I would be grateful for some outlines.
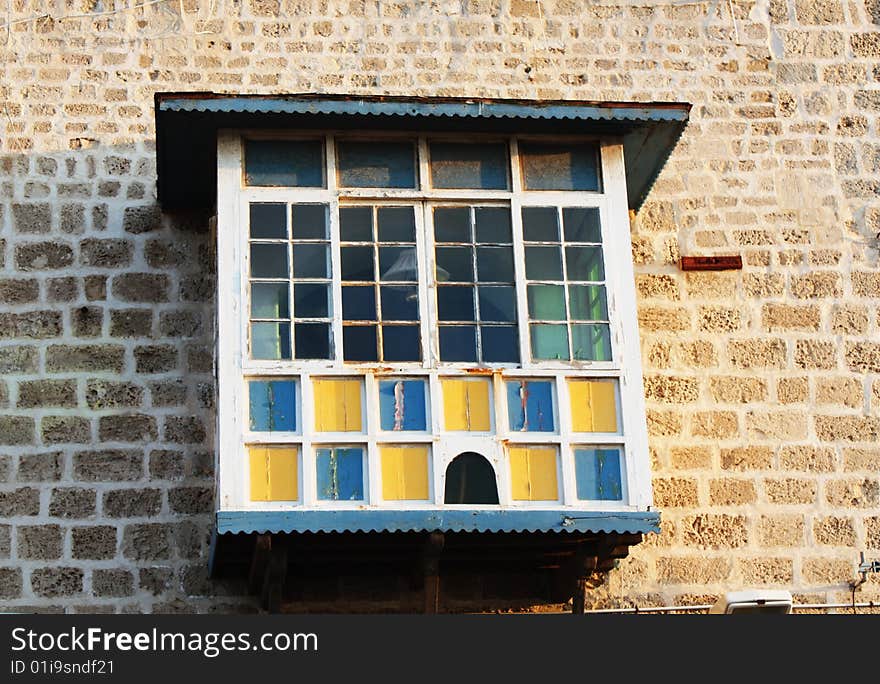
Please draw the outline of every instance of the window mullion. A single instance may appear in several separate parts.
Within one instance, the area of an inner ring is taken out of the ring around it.
[[[436,298],[435,263],[432,223],[427,216],[431,209],[427,202],[418,202],[415,206],[417,264],[419,269],[418,278],[420,330],[421,334],[422,365],[425,369],[433,367],[439,357],[439,350],[434,343],[435,339],[439,340],[439,325],[437,319]]]
[[[332,358],[334,367],[341,368],[343,363],[342,352],[342,304],[341,281],[341,253],[339,219],[339,198],[337,188],[336,172],[335,143],[332,135],[327,135],[325,143],[327,171],[327,186],[330,194],[329,205],[329,228],[331,264],[332,322]]]
[[[514,268],[518,325],[519,335],[520,361],[522,368],[531,367],[531,360],[529,330],[529,318],[525,266],[524,243],[522,231],[521,201],[518,195],[514,195],[511,201],[511,219],[514,256]]]

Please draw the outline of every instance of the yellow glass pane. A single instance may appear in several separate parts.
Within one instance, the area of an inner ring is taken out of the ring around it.
[[[428,450],[426,446],[410,446],[400,447],[382,446],[381,452],[383,500],[427,500],[429,496],[428,467]]]
[[[489,404],[489,382],[483,379],[473,380],[442,379],[445,429],[451,431],[489,431],[491,427]]]
[[[508,450],[511,475],[511,495],[513,500],[522,501],[545,501],[558,499],[558,487],[556,449],[545,447],[512,447]]]
[[[297,448],[264,446],[250,446],[249,450],[250,468],[250,498],[254,501],[294,501],[298,499],[298,465]]]
[[[313,387],[315,418],[315,430],[321,432],[358,432],[362,430],[361,385],[360,380],[344,379],[319,379],[313,381]]]
[[[568,385],[571,405],[572,429],[577,432],[618,432],[618,425],[615,385],[613,381],[570,380]]]

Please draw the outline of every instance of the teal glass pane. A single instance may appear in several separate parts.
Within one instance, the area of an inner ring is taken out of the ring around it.
[[[509,427],[511,431],[520,431],[551,432],[555,431],[552,401],[553,383],[549,381],[523,381],[507,381],[507,396]]]
[[[572,320],[608,321],[608,313],[605,287],[601,285],[569,285],[569,296],[570,316]]]
[[[563,228],[565,240],[569,242],[580,242],[601,243],[601,232],[599,212],[599,208],[563,208]]]
[[[532,355],[533,360],[569,360],[568,337],[567,325],[536,324],[530,324]]]
[[[378,233],[378,242],[415,242],[415,217],[413,207],[380,207],[377,211]]]
[[[562,281],[563,277],[561,251],[558,246],[526,246],[525,250],[526,276],[529,280],[541,280]]]
[[[483,322],[516,322],[516,295],[515,288],[511,286],[478,286],[479,320]]]
[[[291,359],[290,334],[290,323],[262,322],[253,322],[251,326],[251,358],[256,359]]]
[[[339,186],[347,187],[416,188],[416,178],[415,145],[410,142],[368,142],[340,141],[337,146],[337,159]]]
[[[528,285],[527,292],[529,315],[532,320],[566,320],[566,315],[563,285]]]
[[[245,182],[249,186],[324,187],[323,142],[318,140],[311,141],[249,140],[245,142]]]
[[[288,283],[251,283],[251,318],[256,319],[260,318],[285,319],[289,318],[289,306]]]
[[[555,207],[523,207],[521,211],[523,234],[524,241],[543,242],[559,242],[559,235],[557,211]]]
[[[425,380],[381,380],[379,384],[380,428],[386,431],[423,431],[427,430],[426,423]]]
[[[611,361],[612,355],[609,324],[572,324],[572,337],[573,359],[578,360]]]
[[[286,244],[274,244],[252,243],[250,247],[250,262],[251,277],[258,278],[289,278],[288,257],[288,249]]]
[[[293,243],[293,278],[329,278],[329,252],[326,244],[304,243]]]
[[[358,501],[364,499],[363,472],[363,449],[359,447],[336,447],[334,448],[317,448],[316,454],[317,496],[318,500],[341,501]]]
[[[602,248],[598,246],[594,247],[566,246],[566,260],[567,276],[570,281],[602,281],[605,277],[602,254]]]
[[[286,205],[275,203],[251,203],[249,209],[250,239],[286,239],[287,235],[286,214]]]
[[[249,425],[251,431],[296,431],[296,382],[287,380],[281,381],[249,381]]]
[[[439,243],[448,242],[471,242],[472,237],[471,233],[470,210],[465,207],[439,207],[434,209],[433,213],[435,237],[435,241]]]
[[[529,190],[562,190],[595,191],[599,190],[598,161],[598,147],[593,144],[552,144],[520,142],[519,149],[522,166],[524,187]]]
[[[579,448],[574,450],[577,498],[581,500],[607,500],[618,501],[623,499],[620,451],[614,448]]]
[[[478,207],[474,209],[475,225],[475,235],[477,243],[486,244],[512,244],[512,232],[510,210],[505,207]]]
[[[322,204],[298,204],[292,206],[292,236],[294,240],[328,240],[327,219],[327,206]]]
[[[506,145],[502,143],[457,143],[435,142],[429,144],[432,185],[436,188],[465,189],[508,189],[508,166]]]

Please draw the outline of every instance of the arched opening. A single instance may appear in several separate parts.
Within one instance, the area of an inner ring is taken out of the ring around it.
[[[499,504],[495,472],[490,463],[480,454],[472,452],[465,452],[454,458],[447,468],[444,502],[448,504]]]

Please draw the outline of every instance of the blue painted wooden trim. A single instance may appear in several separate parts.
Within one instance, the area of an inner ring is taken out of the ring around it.
[[[433,510],[246,511],[217,511],[217,530],[219,534],[246,532],[270,533],[289,532],[401,532],[424,531],[473,532],[597,532],[638,533],[659,532],[659,512],[588,512],[552,510]]]

